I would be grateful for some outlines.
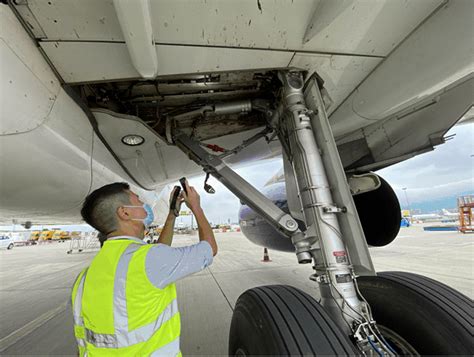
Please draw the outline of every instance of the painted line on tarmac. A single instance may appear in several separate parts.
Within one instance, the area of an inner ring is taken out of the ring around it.
[[[228,298],[224,292],[222,288],[215,277],[210,268],[208,268],[210,274],[214,280],[218,287],[228,304],[231,310],[234,311],[234,309]]]
[[[8,335],[0,340],[0,352],[2,352],[26,336],[62,312],[66,310],[67,302],[64,303],[53,309],[41,315]]]

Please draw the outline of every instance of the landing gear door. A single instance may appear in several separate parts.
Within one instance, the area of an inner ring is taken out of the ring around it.
[[[313,131],[322,152],[322,159],[326,170],[327,176],[334,200],[334,204],[338,207],[345,207],[347,211],[338,215],[338,219],[342,233],[354,270],[357,275],[375,275],[375,271],[370,256],[364,234],[343,168],[336,145],[334,140],[326,140],[333,136],[325,110],[318,110],[318,107],[324,105],[323,100],[317,87],[318,84],[317,77],[313,75],[307,82],[305,86],[304,93],[306,106],[315,113],[311,115],[311,122]]]

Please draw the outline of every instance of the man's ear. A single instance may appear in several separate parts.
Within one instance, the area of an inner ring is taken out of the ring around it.
[[[117,214],[120,220],[130,220],[130,216],[128,211],[124,206],[123,208],[122,206],[117,208]]]

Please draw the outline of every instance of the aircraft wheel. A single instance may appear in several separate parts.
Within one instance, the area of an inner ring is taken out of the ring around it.
[[[374,276],[358,277],[358,286],[362,294],[371,306],[373,316],[382,335],[399,354],[439,355],[443,354],[456,355],[473,355],[474,351],[472,335],[472,307],[470,299],[457,291],[441,283],[427,277],[405,272],[384,272]]]
[[[10,243],[7,248],[9,250],[13,249],[14,245],[13,243]]]
[[[291,286],[277,285],[272,285],[249,289],[240,296],[236,304],[231,323],[229,338],[229,356],[270,355],[348,355],[359,354],[349,339],[332,320],[328,314],[311,296]]]

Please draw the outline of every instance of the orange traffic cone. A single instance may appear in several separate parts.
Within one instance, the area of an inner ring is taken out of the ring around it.
[[[264,248],[264,254],[262,262],[271,262],[271,260],[268,253],[268,249],[266,248]]]

